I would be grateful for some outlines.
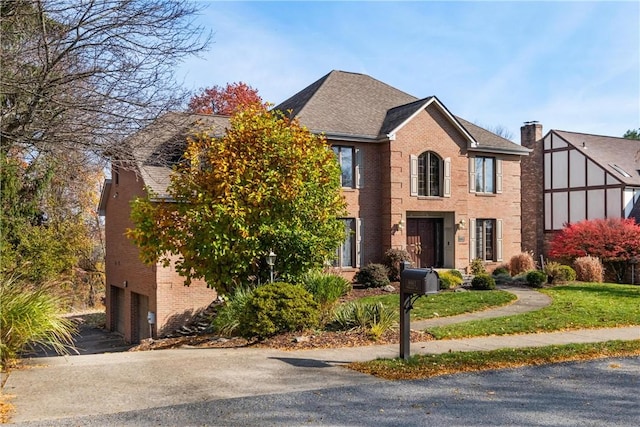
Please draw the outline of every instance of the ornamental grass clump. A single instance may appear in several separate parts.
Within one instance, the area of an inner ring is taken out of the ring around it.
[[[515,255],[510,259],[509,266],[510,274],[513,276],[536,269],[536,266],[532,254],[527,252],[522,252],[519,254]]]
[[[576,274],[577,280],[587,282],[591,282],[602,283],[604,280],[604,269],[602,263],[599,258],[590,256],[578,257],[574,262],[574,266]]]
[[[53,294],[50,288],[46,286],[36,287],[23,283],[13,278],[1,278],[0,286],[0,368],[5,369],[10,361],[18,357],[20,353],[30,348],[37,346],[53,349],[59,354],[67,354],[74,349],[73,344],[73,335],[77,330],[76,325],[72,320],[62,317],[60,308],[64,301]]]
[[[340,330],[352,330],[357,329],[365,331],[372,339],[379,339],[383,334],[397,325],[397,314],[395,310],[385,305],[381,302],[373,303],[355,301],[338,306],[334,313],[334,319],[333,323],[336,328]]]
[[[215,332],[222,336],[229,337],[237,335],[240,330],[240,318],[245,309],[247,303],[253,294],[253,288],[248,286],[238,286],[227,299],[222,307],[218,311],[212,322],[212,327]]]

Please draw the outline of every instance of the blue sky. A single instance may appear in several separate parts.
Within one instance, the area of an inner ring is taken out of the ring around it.
[[[191,90],[242,81],[258,89],[264,100],[277,104],[334,69],[364,73],[420,98],[435,95],[455,114],[485,127],[503,126],[519,141],[519,129],[524,121],[537,120],[543,124],[545,133],[551,129],[620,136],[628,129],[640,127],[640,2],[241,2],[208,2],[198,22],[214,32],[212,47],[200,58],[187,61],[178,71],[178,76]]]

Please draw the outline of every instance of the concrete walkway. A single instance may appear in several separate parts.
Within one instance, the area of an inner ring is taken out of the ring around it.
[[[423,330],[430,327],[441,326],[464,322],[468,321],[507,316],[538,310],[551,304],[551,298],[545,294],[526,287],[510,286],[499,286],[498,289],[507,291],[517,296],[517,300],[507,305],[482,311],[453,316],[411,322],[411,328],[415,330]]]
[[[349,362],[398,357],[400,347],[396,344],[361,347],[294,351],[248,348],[220,349],[182,349],[37,358],[25,361],[30,368],[11,372],[5,382],[3,392],[15,396],[11,402],[17,407],[13,422],[41,421],[86,415],[97,415],[238,397],[320,390],[335,387],[382,383],[382,380],[345,369],[343,365]],[[640,339],[640,326],[585,330],[421,342],[411,343],[411,354],[430,354],[454,351],[467,351],[542,346],[558,344]],[[517,302],[497,310],[517,310],[548,304],[531,295],[539,292],[517,288],[514,292],[522,291]],[[486,317],[499,311],[491,310],[482,313]]]

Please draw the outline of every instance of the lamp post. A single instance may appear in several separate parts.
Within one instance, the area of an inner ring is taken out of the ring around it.
[[[276,256],[276,254],[271,250],[267,256],[266,261],[270,268],[270,283],[273,283],[274,279],[273,267],[274,267]]]

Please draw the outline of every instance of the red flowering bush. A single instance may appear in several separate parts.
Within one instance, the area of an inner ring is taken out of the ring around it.
[[[580,257],[589,256],[600,258],[607,272],[620,283],[624,278],[627,264],[630,259],[640,257],[640,225],[636,224],[635,219],[608,218],[610,219],[602,219],[586,220],[573,224],[569,224],[555,236],[550,245],[549,256],[570,262]]]

